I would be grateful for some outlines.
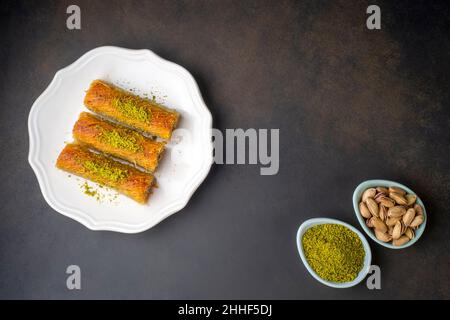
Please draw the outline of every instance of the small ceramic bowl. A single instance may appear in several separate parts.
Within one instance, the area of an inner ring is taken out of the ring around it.
[[[306,221],[302,223],[298,230],[296,238],[297,247],[302,261],[309,273],[318,281],[328,286],[335,288],[346,288],[351,287],[356,285],[364,279],[369,271],[371,263],[371,250],[369,245],[366,239],[362,233],[352,226],[346,223],[339,220],[327,218],[314,218]],[[358,275],[353,281],[342,283],[331,282],[323,279],[312,269],[306,259],[303,249],[302,242],[302,238],[304,234],[308,229],[312,227],[321,224],[337,224],[342,225],[348,228],[357,234],[361,240],[364,248],[365,253],[364,264],[361,270]]]
[[[413,245],[422,235],[424,231],[426,226],[427,218],[426,209],[423,203],[416,193],[407,187],[397,182],[386,180],[376,179],[378,180],[369,180],[365,181],[358,185],[353,194],[353,205],[355,213],[359,222],[361,226],[370,238],[379,244],[385,247],[392,249],[401,249],[406,248]],[[366,189],[380,186],[388,188],[392,186],[399,187],[403,189],[408,193],[416,195],[417,197],[416,203],[422,206],[424,215],[424,221],[415,232],[415,237],[405,244],[401,246],[395,246],[390,243],[386,243],[379,240],[375,237],[373,230],[367,227],[365,219],[361,215],[359,209],[359,203],[360,203],[362,194]]]

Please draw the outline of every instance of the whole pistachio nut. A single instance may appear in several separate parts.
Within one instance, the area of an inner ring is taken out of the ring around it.
[[[360,202],[359,207],[360,212],[361,216],[367,219],[372,217],[370,216],[372,216],[367,206],[364,202]]]
[[[388,227],[392,227],[395,226],[396,222],[401,220],[401,217],[388,217],[386,220],[386,224]]]
[[[393,232],[394,228],[393,226],[388,226],[388,234],[392,237]]]
[[[386,194],[381,193],[377,193],[374,197],[374,200],[378,203],[380,203],[381,199],[386,196],[384,195]]]
[[[394,227],[392,237],[395,240],[399,239],[401,237],[402,233],[402,223],[399,221],[398,220]]]
[[[415,210],[413,208],[409,208],[403,216],[402,219],[405,226],[409,226],[413,220],[416,214]]]
[[[381,204],[379,206],[379,216],[382,221],[386,221],[388,215],[387,214],[387,208],[385,207]]]
[[[367,198],[366,201],[367,206],[369,210],[372,215],[372,216],[377,217],[379,216],[379,209],[378,205],[373,198]]]
[[[388,209],[388,217],[397,218],[403,216],[406,212],[406,211],[405,207],[401,206],[395,206]]]
[[[420,226],[424,221],[424,216],[422,215],[417,215],[410,224],[409,226],[412,228],[416,228]]]
[[[366,202],[367,198],[373,198],[376,194],[376,189],[374,188],[371,188],[367,189],[363,192],[362,197],[362,201],[365,202]]]
[[[414,208],[416,212],[417,215],[422,215],[424,214],[422,206],[420,204],[416,203],[414,206]]]
[[[376,217],[372,217],[372,223],[374,226],[374,228],[383,233],[385,233],[389,230],[388,229],[386,225],[380,218]]]
[[[396,239],[393,240],[393,245],[396,246],[401,246],[405,244],[409,241],[411,240],[405,235],[401,236],[400,238]]]
[[[410,206],[411,206],[416,202],[417,198],[417,196],[413,194],[407,194],[405,197],[407,201],[407,205]]]
[[[376,190],[378,193],[382,193],[386,195],[390,194],[389,193],[389,190],[387,188],[383,187],[377,187]]]
[[[397,203],[397,204],[402,205],[407,205],[408,202],[407,201],[404,196],[398,193],[392,192],[390,194],[389,192],[389,197]]]
[[[405,232],[405,234],[410,240],[414,238],[415,236],[415,234],[412,228],[408,227]]]
[[[392,236],[386,233],[384,233],[376,229],[375,230],[374,232],[377,239],[383,242],[390,242],[392,240]]]
[[[384,206],[388,208],[395,206],[395,201],[388,197],[384,196],[380,199],[380,203]]]
[[[403,196],[406,195],[406,191],[399,187],[391,186],[393,187],[389,187],[389,193],[397,193]]]
[[[402,227],[401,232],[402,236],[406,231],[408,227],[406,226],[405,225],[401,220],[401,225]]]

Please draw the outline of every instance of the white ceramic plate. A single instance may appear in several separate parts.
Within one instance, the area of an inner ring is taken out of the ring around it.
[[[115,47],[99,47],[88,52],[71,65],[57,72],[49,86],[34,103],[29,114],[28,125],[30,139],[29,162],[37,177],[44,198],[51,207],[60,213],[76,220],[92,230],[106,230],[130,233],[140,232],[148,229],[185,206],[196,189],[206,177],[212,164],[212,144],[211,139],[212,117],[204,103],[194,78],[183,67],[165,60],[148,50],[133,50]],[[155,189],[147,205],[141,205],[122,195],[113,201],[100,201],[83,193],[79,183],[84,179],[71,176],[55,167],[56,160],[65,143],[73,140],[71,130],[80,112],[88,110],[83,106],[83,99],[90,82],[95,79],[104,79],[143,96],[156,96],[157,101],[177,110],[181,115],[180,123],[173,136],[156,174],[159,187]]]
[[[348,288],[356,285],[362,281],[365,278],[369,271],[371,263],[371,250],[369,245],[364,235],[360,232],[354,227],[346,223],[336,219],[324,218],[312,218],[302,223],[298,230],[296,238],[296,242],[298,251],[302,261],[309,273],[318,281],[328,286],[335,288]],[[337,224],[342,225],[348,228],[357,234],[361,240],[365,251],[364,264],[361,270],[358,275],[353,281],[342,283],[331,282],[323,279],[311,268],[307,260],[303,250],[302,242],[302,238],[304,234],[308,229],[312,227],[321,224]]]

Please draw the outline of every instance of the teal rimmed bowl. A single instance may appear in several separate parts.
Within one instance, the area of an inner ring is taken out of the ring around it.
[[[372,256],[369,244],[363,234],[351,225],[340,220],[328,218],[313,218],[303,222],[298,229],[296,237],[296,244],[301,259],[307,270],[313,278],[325,285],[335,288],[347,288],[352,287],[364,280],[370,269]],[[355,233],[361,240],[365,253],[363,266],[358,275],[355,279],[349,282],[340,283],[328,281],[320,277],[309,264],[307,260],[303,249],[302,240],[304,233],[310,228],[322,224],[338,224],[346,227]]]
[[[388,248],[393,249],[403,249],[411,246],[418,241],[418,240],[422,235],[425,229],[427,221],[427,216],[426,209],[422,201],[418,195],[412,190],[406,186],[397,182],[386,180],[378,179],[373,180],[368,180],[363,182],[357,186],[353,194],[353,205],[355,213],[360,224],[362,228],[371,239],[381,245]],[[368,227],[367,227],[365,219],[361,215],[359,209],[359,203],[361,199],[362,194],[366,189],[379,186],[384,187],[389,187],[393,186],[402,188],[408,193],[416,195],[417,197],[416,203],[422,206],[423,210],[424,217],[424,221],[415,232],[415,237],[405,244],[401,246],[395,246],[390,243],[386,243],[381,241],[376,238],[374,232]]]

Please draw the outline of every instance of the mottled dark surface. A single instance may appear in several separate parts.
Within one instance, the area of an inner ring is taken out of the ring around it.
[[[292,299],[315,298],[364,299],[395,298],[450,298],[450,169],[450,111],[449,102],[450,68],[450,7],[439,1],[370,1],[382,7],[382,30],[368,31],[365,25],[367,1],[89,1],[9,1],[1,5],[0,82],[0,191],[0,298],[281,298]],[[27,116],[33,102],[50,82],[57,70],[71,63],[88,50],[101,45],[113,45],[132,48],[148,48],[167,59],[183,65],[192,72],[213,115],[215,128],[280,128],[281,167],[278,176],[259,176],[259,166],[241,165],[215,166],[186,208],[149,231],[134,235],[90,231],[80,224],[53,211],[43,199],[33,172],[27,162],[28,147]],[[416,245],[406,250],[392,251],[371,242],[375,263],[382,267],[382,290],[369,291],[363,284],[349,290],[337,290],[326,287],[313,280],[301,263],[295,245],[295,233],[300,223],[309,217],[332,216],[357,225],[350,197],[356,185],[369,178],[385,178],[403,182],[417,192],[425,202],[429,215],[426,232]],[[65,268],[75,263],[82,268],[82,291],[67,291]],[[82,31],[69,31],[65,26],[67,5],[79,4],[82,11]]]

